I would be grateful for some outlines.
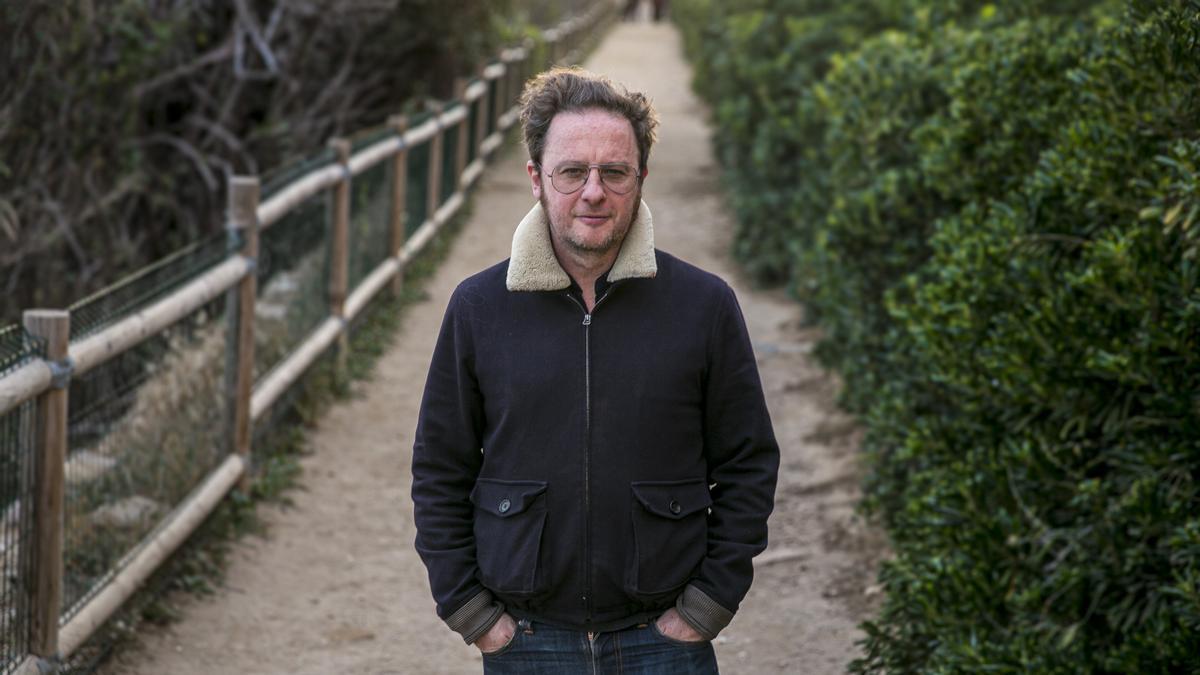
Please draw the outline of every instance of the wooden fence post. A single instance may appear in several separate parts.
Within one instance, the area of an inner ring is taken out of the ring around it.
[[[406,240],[407,190],[407,148],[402,139],[408,128],[408,118],[403,115],[394,115],[389,118],[388,122],[393,131],[401,138],[401,146],[392,159],[392,196],[390,218],[390,238],[389,249],[391,253],[401,264],[392,280],[391,291],[396,298],[402,294],[405,267],[402,258],[403,248]]]
[[[259,256],[259,227],[257,211],[260,200],[260,180],[253,176],[234,176],[229,179],[228,194],[228,229],[241,238],[240,254],[256,263],[229,295],[235,302],[229,314],[231,323],[228,339],[234,342],[234,356],[227,362],[233,369],[232,377],[227,378],[232,384],[232,451],[241,456],[247,469],[239,480],[239,490],[249,493],[251,479],[249,469],[252,431],[251,406],[254,378],[254,330],[257,287],[257,263]]]
[[[435,102],[431,106],[434,117],[437,122],[437,130],[430,142],[427,183],[426,217],[428,221],[433,221],[440,203],[443,145],[444,130],[439,119],[444,107],[440,102]]]
[[[345,320],[345,301],[348,293],[349,241],[350,217],[350,197],[351,179],[349,165],[351,145],[347,139],[335,138],[329,141],[328,146],[336,153],[336,160],[344,171],[343,177],[333,189],[333,204],[332,208],[329,291],[330,316]],[[340,377],[345,371],[345,360],[348,354],[348,331],[344,326],[338,337],[336,369]]]
[[[28,310],[23,317],[25,328],[30,334],[46,339],[46,360],[58,370],[52,387],[38,397],[36,404],[33,510],[32,562],[30,646],[31,654],[50,661],[57,658],[63,582],[63,528],[68,421],[68,405],[70,313],[62,310]]]
[[[456,192],[464,192],[466,187],[463,180],[463,176],[467,163],[469,140],[470,105],[466,100],[467,79],[459,77],[455,81],[455,97],[462,105],[465,113],[462,119],[457,125],[456,136],[454,178]]]

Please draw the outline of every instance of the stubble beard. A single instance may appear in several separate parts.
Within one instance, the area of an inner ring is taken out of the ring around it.
[[[633,207],[624,226],[620,228],[614,227],[603,241],[592,245],[574,238],[572,228],[557,228],[555,223],[551,223],[551,231],[564,231],[563,243],[567,245],[573,253],[587,257],[600,257],[620,247],[637,217],[640,209],[641,199],[641,186],[639,185],[633,201]],[[548,219],[552,218],[552,213],[544,193],[538,197],[542,207]]]

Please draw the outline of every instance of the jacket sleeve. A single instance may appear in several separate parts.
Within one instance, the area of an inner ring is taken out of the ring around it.
[[[469,319],[464,315],[461,286],[452,297],[445,314],[428,374],[416,429],[412,465],[412,494],[416,530],[416,549],[427,569],[439,616],[470,643],[487,631],[501,615],[503,608],[478,581],[473,526],[473,507],[469,497],[482,463],[483,404],[473,367],[474,353]]]
[[[685,621],[710,640],[730,622],[751,584],[753,573],[752,558],[765,549],[767,542],[767,520],[772,510],[779,462],[779,450],[771,424],[749,335],[733,290],[724,285],[717,308],[709,344],[704,407],[704,448],[713,503],[708,518],[708,549],[699,571],[677,600],[676,607]]]

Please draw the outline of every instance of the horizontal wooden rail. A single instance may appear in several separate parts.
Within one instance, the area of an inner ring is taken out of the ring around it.
[[[343,329],[343,322],[340,318],[330,317],[323,321],[313,333],[286,359],[275,367],[255,387],[251,402],[251,419],[255,423],[322,354],[337,338]]]
[[[29,656],[13,671],[12,675],[44,675],[55,672],[55,666],[48,661],[33,656]]]
[[[463,185],[468,186],[473,185],[483,172],[485,167],[484,161],[480,158],[477,158],[468,165],[464,171],[462,177],[462,181]]]
[[[332,186],[342,179],[343,171],[341,165],[331,164],[316,170],[305,175],[262,202],[257,210],[260,229],[267,228],[309,198]]]
[[[394,276],[400,272],[401,264],[397,258],[389,257],[377,266],[358,286],[347,298],[345,305],[346,321],[351,321],[367,306],[377,293],[389,284]]]
[[[74,376],[80,376],[165,329],[231,288],[253,269],[252,262],[241,256],[232,256],[163,299],[72,345],[69,353],[74,362]]]
[[[502,77],[506,74],[507,69],[504,63],[495,63],[489,65],[482,70],[482,75],[485,80],[494,80]]]
[[[227,457],[191,495],[165,519],[158,531],[146,540],[137,552],[88,604],[60,629],[59,652],[62,658],[68,657],[131,596],[178,547],[193,532],[200,526],[247,469],[242,457],[235,454]]]
[[[435,212],[434,221],[438,228],[445,224],[464,203],[464,197],[462,192],[456,192]]]
[[[432,220],[428,220],[423,223],[413,234],[406,243],[404,250],[401,255],[401,261],[403,265],[407,265],[416,257],[427,242],[435,236],[438,230],[438,223]]]
[[[46,361],[40,359],[24,364],[0,379],[0,415],[4,415],[29,400],[41,394],[51,386],[53,375],[50,365]]]
[[[431,118],[407,131],[404,136],[406,145],[410,148],[427,141],[431,139],[437,134],[439,128],[439,120],[436,118]]]
[[[352,155],[348,163],[352,175],[357,176],[377,164],[388,159],[397,153],[405,144],[400,136],[394,136],[377,142]]]
[[[482,81],[475,81],[467,87],[464,93],[464,98],[466,102],[474,102],[488,93],[488,86],[486,82]]]
[[[502,61],[507,62],[519,61],[525,59],[528,55],[528,50],[523,47],[516,47],[502,50],[500,56]]]
[[[503,136],[498,133],[494,133],[483,141],[480,147],[481,153],[486,156],[492,154],[503,142]]]
[[[442,114],[439,119],[444,127],[449,127],[460,122],[468,116],[469,112],[467,106],[463,105],[459,105]]]

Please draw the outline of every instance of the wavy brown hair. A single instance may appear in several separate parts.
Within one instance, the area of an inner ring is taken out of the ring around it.
[[[639,152],[639,169],[645,170],[651,148],[655,141],[658,116],[649,99],[641,92],[631,92],[611,81],[608,77],[590,72],[578,67],[555,67],[540,74],[528,81],[521,96],[521,120],[524,137],[531,160],[540,166],[547,134],[552,120],[558,113],[596,109],[612,112],[629,120],[632,125]]]

